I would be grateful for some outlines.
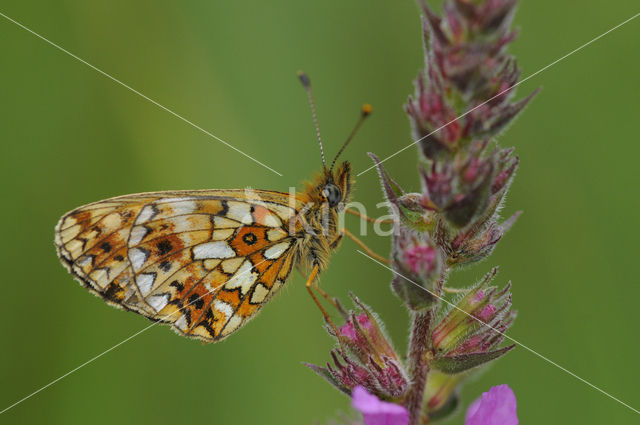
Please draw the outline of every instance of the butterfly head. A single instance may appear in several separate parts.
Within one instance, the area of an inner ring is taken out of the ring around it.
[[[335,171],[333,169],[325,172],[320,180],[317,189],[321,202],[326,202],[330,208],[337,209],[341,209],[342,206],[347,203],[350,197],[352,184],[351,177],[351,170],[350,163],[346,161],[339,165]]]
[[[352,186],[351,167],[349,162],[344,161],[334,170],[326,170],[318,175],[314,180],[307,182],[306,189],[303,193],[307,196],[303,197],[315,211],[326,207],[337,212],[342,210],[345,204],[349,202]]]

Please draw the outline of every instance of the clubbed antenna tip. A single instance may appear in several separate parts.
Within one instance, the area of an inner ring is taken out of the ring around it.
[[[302,71],[298,71],[297,74],[302,84],[305,88],[310,88],[311,82],[310,84],[310,80],[306,73],[305,73]]]
[[[365,120],[371,113],[373,108],[370,104],[366,103],[362,105],[360,118],[356,124],[356,125],[350,134],[347,139],[334,158],[331,164],[330,170],[333,170],[334,165],[335,165],[338,158],[343,152],[347,146],[356,134],[362,124]]]

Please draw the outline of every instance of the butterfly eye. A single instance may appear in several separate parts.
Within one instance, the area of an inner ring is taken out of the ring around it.
[[[327,184],[323,189],[322,194],[328,202],[330,207],[335,207],[339,204],[342,199],[342,195],[340,189],[334,184]]]

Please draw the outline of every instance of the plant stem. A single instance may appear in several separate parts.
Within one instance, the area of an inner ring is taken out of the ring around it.
[[[430,420],[421,417],[422,407],[428,374],[430,370],[430,358],[428,357],[430,346],[430,335],[432,322],[440,303],[438,299],[430,308],[424,311],[415,312],[412,319],[412,323],[409,346],[408,361],[411,384],[406,401],[406,406],[410,415],[410,421],[409,425],[425,425]],[[441,272],[436,284],[436,291],[437,297],[440,297],[445,283],[448,271],[446,266]]]
[[[429,362],[427,357],[428,345],[428,341],[433,314],[433,309],[414,313],[412,324],[408,358],[410,367],[409,373],[411,380],[411,386],[407,397],[406,406],[410,415],[410,425],[420,425],[423,397],[429,370]]]

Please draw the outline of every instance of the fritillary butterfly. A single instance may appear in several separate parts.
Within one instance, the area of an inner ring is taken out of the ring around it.
[[[210,342],[220,341],[247,323],[287,280],[294,267],[310,275],[308,287],[318,273],[326,269],[329,257],[339,244],[342,234],[338,228],[338,213],[349,200],[352,184],[350,163],[345,161],[335,168],[336,160],[353,136],[354,130],[328,169],[323,161],[323,172],[301,192],[293,194],[261,190],[229,190],[173,191],[127,195],[96,202],[76,209],[62,216],[55,230],[55,244],[62,263],[87,289],[103,298],[109,304],[141,314],[153,320],[169,324],[180,334]],[[300,78],[307,91],[317,127],[309,80],[303,73]],[[356,130],[371,110],[366,104]]]

